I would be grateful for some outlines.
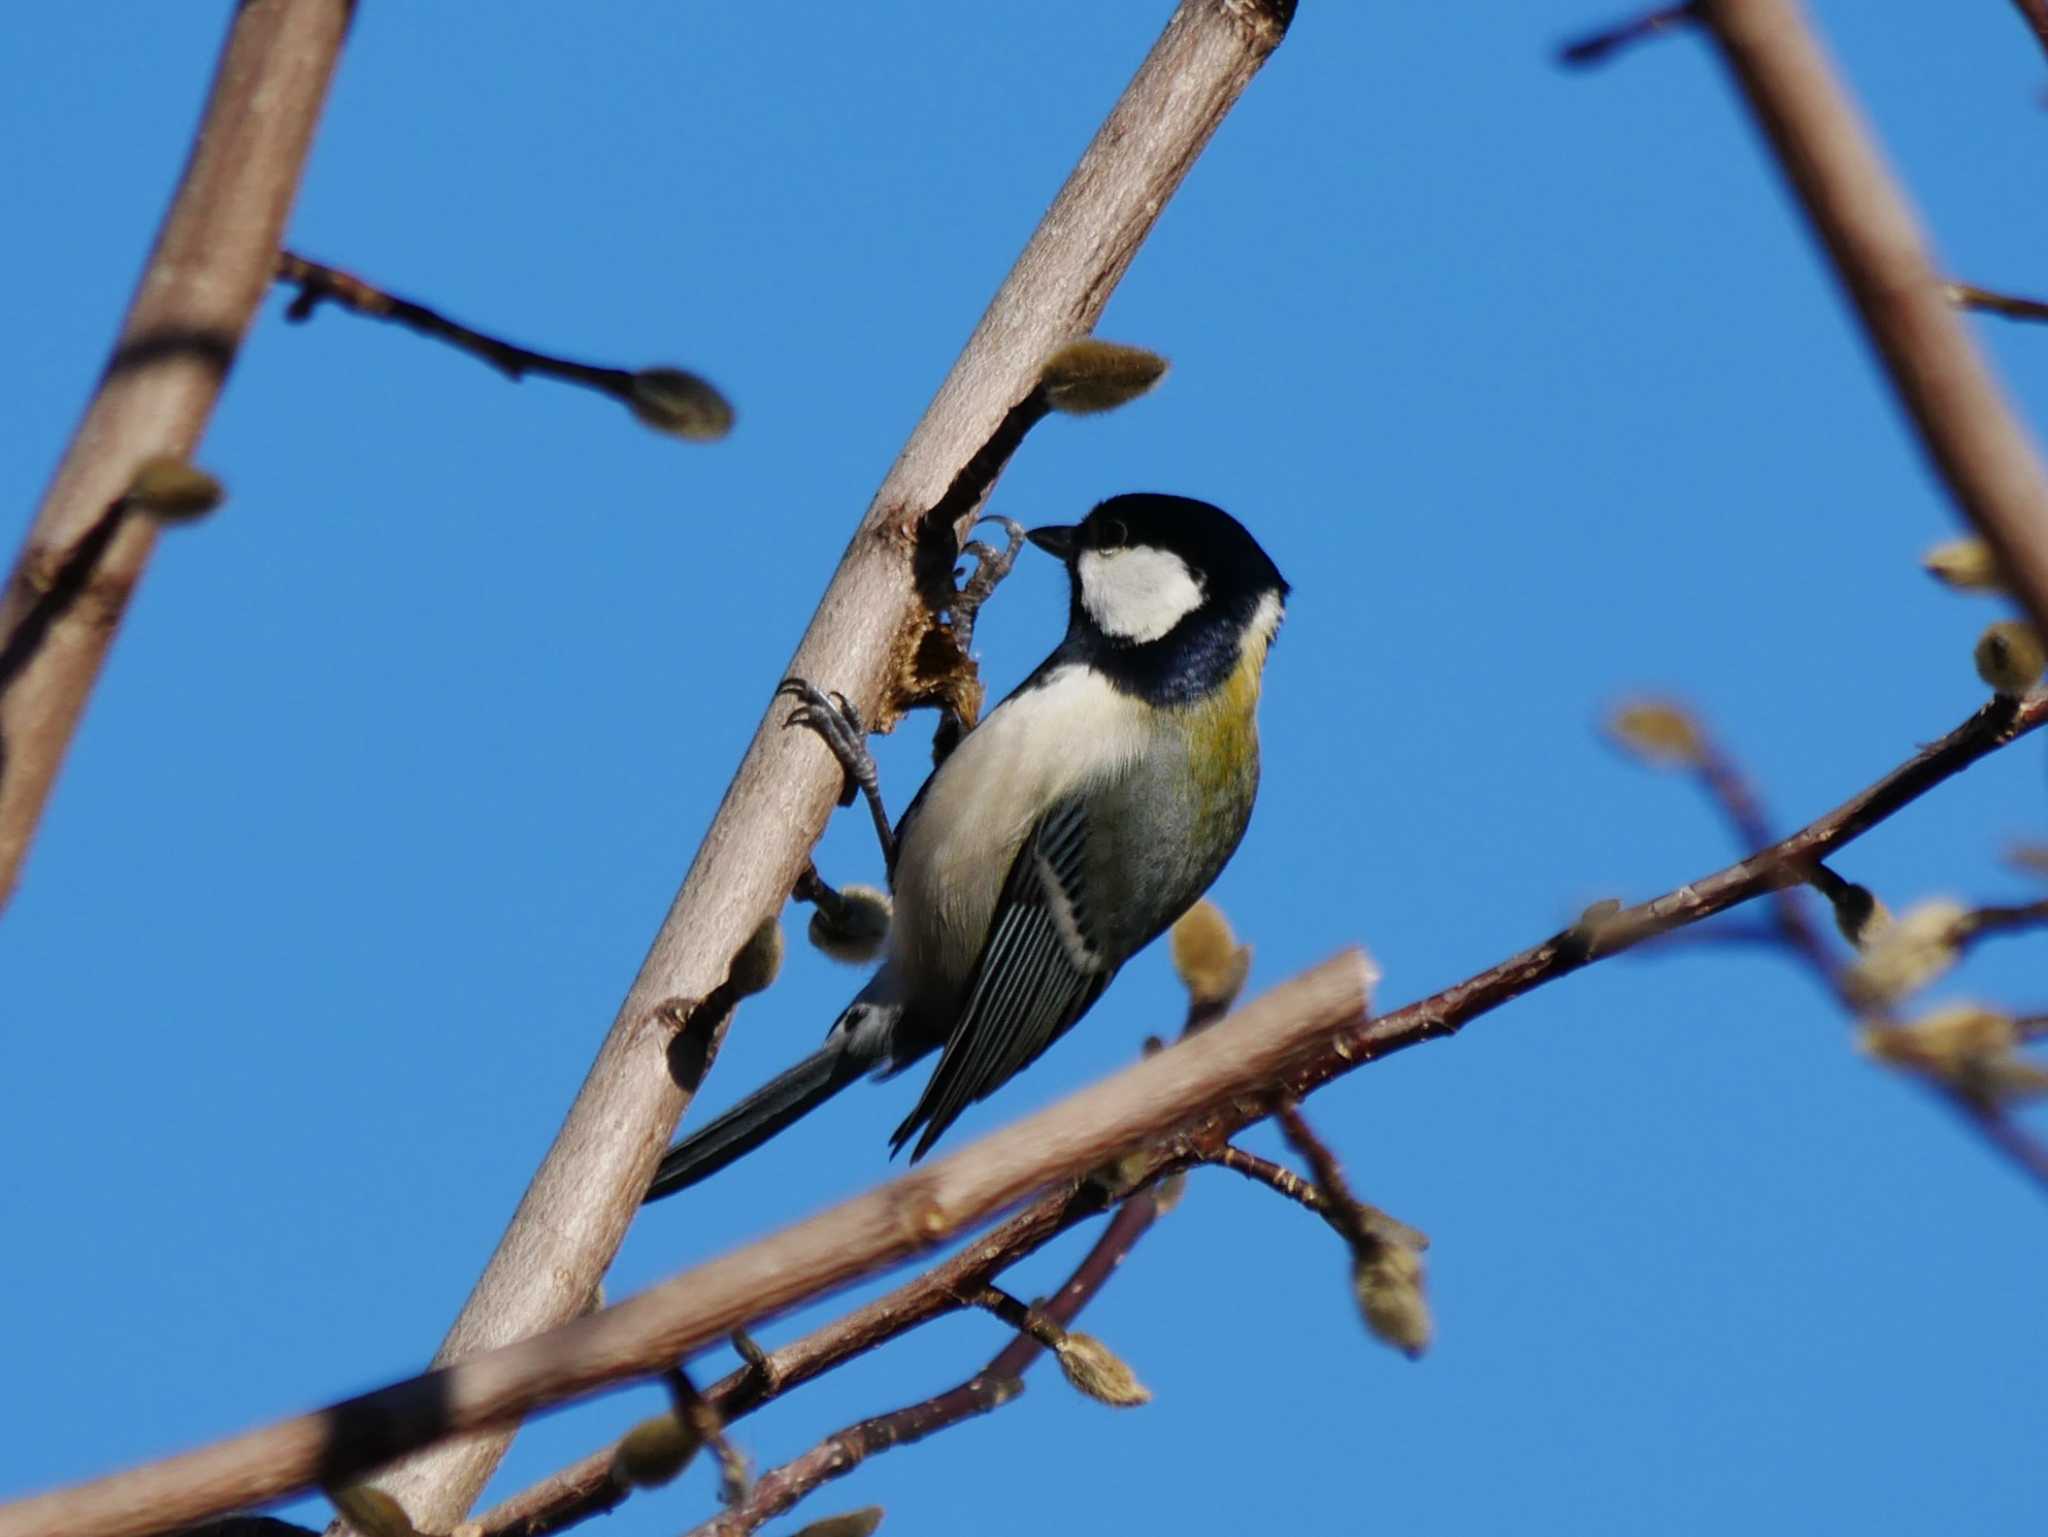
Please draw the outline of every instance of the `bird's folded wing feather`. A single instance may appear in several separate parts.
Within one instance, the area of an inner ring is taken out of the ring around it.
[[[1007,877],[965,1005],[922,1097],[891,1142],[897,1149],[922,1127],[912,1158],[920,1158],[968,1105],[985,1097],[1035,1059],[1088,1009],[1116,970],[1100,950],[1082,888],[1088,830],[1085,804],[1077,798],[1060,803],[1044,816],[1023,843]]]

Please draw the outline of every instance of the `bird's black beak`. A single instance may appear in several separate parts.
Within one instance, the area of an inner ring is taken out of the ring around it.
[[[1070,561],[1076,548],[1078,529],[1073,525],[1051,525],[1028,530],[1027,537],[1030,542],[1064,562]]]

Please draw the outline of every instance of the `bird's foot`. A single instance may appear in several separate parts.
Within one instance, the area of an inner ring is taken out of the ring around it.
[[[1020,523],[1008,517],[992,516],[980,521],[997,523],[1004,530],[1006,545],[1000,551],[978,540],[971,540],[962,548],[961,555],[975,559],[975,570],[958,585],[951,607],[951,627],[962,655],[969,655],[976,620],[979,610],[1012,568],[1025,540],[1026,532]]]
[[[787,678],[776,689],[776,697],[791,696],[798,704],[784,723],[785,729],[799,724],[815,732],[843,769],[845,782],[838,804],[850,806],[856,794],[865,796],[887,864],[893,868],[895,838],[880,794],[878,766],[866,745],[866,728],[859,710],[846,696],[836,691],[828,695],[802,678]]]

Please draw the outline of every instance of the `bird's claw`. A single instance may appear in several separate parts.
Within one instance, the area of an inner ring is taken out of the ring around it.
[[[801,725],[814,732],[838,762],[845,778],[837,804],[851,805],[857,794],[866,798],[887,860],[893,861],[893,834],[880,796],[878,768],[865,740],[867,732],[861,712],[849,698],[836,690],[828,694],[806,680],[791,676],[778,685],[774,697],[792,697],[798,703],[783,723],[783,729]]]
[[[1006,537],[1006,546],[1000,551],[978,540],[969,540],[960,553],[975,560],[975,569],[957,587],[951,606],[952,628],[962,654],[969,654],[975,622],[980,608],[1012,569],[1025,540],[1026,532],[1019,521],[1000,515],[990,515],[979,522],[994,522],[1002,528]]]

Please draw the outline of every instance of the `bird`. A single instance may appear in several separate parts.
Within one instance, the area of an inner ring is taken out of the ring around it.
[[[896,825],[889,875],[895,904],[883,963],[830,1027],[823,1047],[670,1148],[644,1196],[651,1202],[706,1179],[860,1078],[893,1076],[937,1051],[939,1060],[912,1111],[892,1135],[891,1154],[915,1137],[915,1163],[964,1111],[1026,1068],[1087,1013],[1122,967],[1199,899],[1235,852],[1248,826],[1259,782],[1257,711],[1266,660],[1284,616],[1289,586],[1255,538],[1233,516],[1206,501],[1160,493],[1127,493],[1100,502],[1077,524],[1032,528],[1025,538],[1063,563],[1069,577],[1069,627],[1054,651],[942,759]],[[790,680],[807,705],[800,711],[869,790],[880,829],[887,826],[857,718],[810,685]]]

